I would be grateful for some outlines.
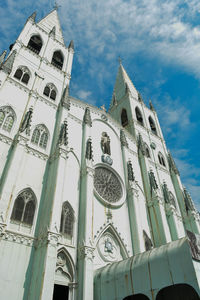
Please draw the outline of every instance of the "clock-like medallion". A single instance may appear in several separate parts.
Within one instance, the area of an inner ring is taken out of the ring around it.
[[[94,186],[97,193],[102,199],[111,204],[115,204],[116,203],[122,199],[123,193],[122,185],[116,174],[109,169],[100,166],[95,168],[94,182]]]

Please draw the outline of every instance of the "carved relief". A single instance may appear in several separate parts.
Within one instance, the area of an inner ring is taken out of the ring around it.
[[[108,232],[107,232],[103,234],[103,235],[99,240],[97,248],[101,258],[106,262],[111,262],[120,260],[122,257],[120,251],[120,247],[118,243],[114,237]]]
[[[31,106],[28,111],[26,113],[23,120],[21,125],[20,128],[20,132],[24,132],[24,130],[26,134],[29,135],[30,135],[30,131],[31,121],[32,117],[33,109]]]

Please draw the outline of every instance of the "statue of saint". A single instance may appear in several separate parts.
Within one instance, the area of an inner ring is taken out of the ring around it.
[[[110,146],[110,139],[107,133],[105,132],[102,133],[101,142],[101,147],[104,154],[106,154],[111,155]]]

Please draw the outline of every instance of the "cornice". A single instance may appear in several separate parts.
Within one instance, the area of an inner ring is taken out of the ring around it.
[[[7,241],[14,242],[20,244],[22,244],[28,246],[33,246],[33,244],[35,240],[35,238],[24,234],[23,233],[15,232],[7,230],[6,230],[0,235],[2,235],[2,239]]]

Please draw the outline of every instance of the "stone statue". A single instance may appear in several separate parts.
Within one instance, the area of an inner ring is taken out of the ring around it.
[[[63,123],[61,126],[59,137],[58,143],[59,145],[63,145],[67,146],[68,142],[67,135],[67,122],[65,119]]]
[[[23,120],[21,125],[20,128],[20,132],[24,132],[24,130],[26,134],[29,135],[30,135],[30,131],[31,121],[32,117],[33,109],[31,106],[28,111],[26,113]]]
[[[150,187],[151,185],[151,191],[154,190],[154,191],[158,189],[158,186],[156,181],[155,176],[152,170],[150,170],[149,175]]]
[[[153,247],[152,241],[151,240],[145,231],[144,229],[143,232],[143,236],[145,244],[145,247],[146,251],[151,250]]]
[[[128,176],[128,180],[131,181],[135,181],[135,178],[132,165],[131,161],[128,161],[127,166]]]
[[[169,203],[170,202],[169,193],[167,186],[167,185],[165,182],[162,187],[164,199],[165,203]]]
[[[90,137],[87,141],[86,146],[86,159],[91,160],[92,160],[93,156],[92,145],[92,141]]]
[[[107,133],[105,132],[102,133],[101,142],[101,147],[104,154],[106,154],[111,155],[110,146],[110,139]]]

